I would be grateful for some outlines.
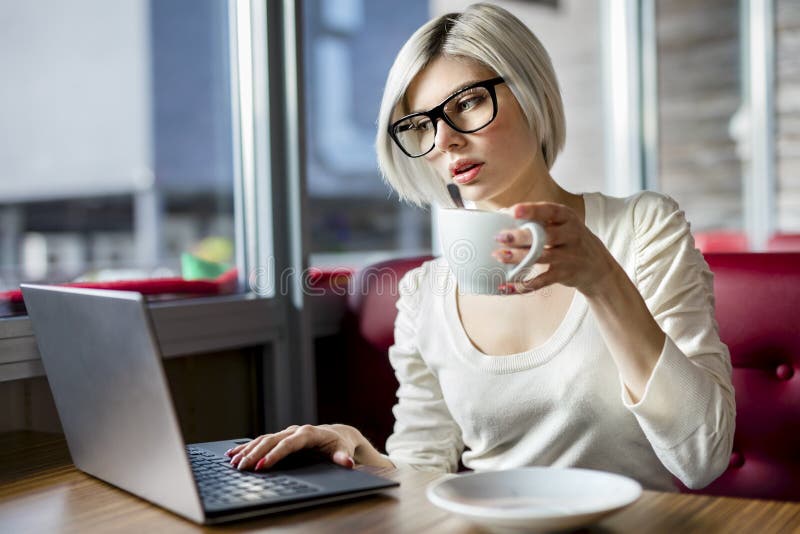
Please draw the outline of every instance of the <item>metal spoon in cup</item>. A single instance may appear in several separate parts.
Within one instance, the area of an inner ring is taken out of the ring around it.
[[[465,208],[459,189],[457,185],[450,183],[452,184],[447,184],[447,189],[455,205],[459,208]]]

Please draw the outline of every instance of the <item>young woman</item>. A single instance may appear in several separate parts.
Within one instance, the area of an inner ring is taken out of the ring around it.
[[[401,49],[388,77],[379,118],[377,147],[382,173],[402,199],[418,204],[451,204],[445,185],[457,183],[463,198],[484,210],[507,210],[517,218],[537,221],[544,226],[548,242],[534,272],[525,281],[505,287],[508,295],[490,296],[437,291],[433,278],[448,270],[443,258],[428,262],[403,277],[390,359],[399,381],[394,430],[382,455],[354,428],[344,425],[294,426],[228,451],[239,469],[266,469],[286,455],[304,448],[317,448],[342,465],[369,464],[454,472],[460,459],[467,468],[483,470],[539,465],[587,467],[629,475],[650,489],[673,490],[672,475],[693,489],[707,485],[727,468],[733,438],[735,407],[728,350],[720,341],[714,317],[712,274],[695,246],[684,214],[670,197],[648,192],[617,199],[597,193],[573,194],[560,187],[549,172],[566,139],[561,97],[549,57],[537,38],[517,19],[499,7],[477,4],[460,13],[447,14],[422,26]],[[510,230],[497,236],[496,260],[517,264],[529,248],[528,233]]]

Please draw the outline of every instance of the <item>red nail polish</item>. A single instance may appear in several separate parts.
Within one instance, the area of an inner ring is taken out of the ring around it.
[[[506,285],[501,286],[502,290],[505,294],[515,294],[516,290],[515,286],[508,284]]]
[[[513,255],[513,253],[509,250],[502,250],[501,253],[504,259],[511,259]]]
[[[496,236],[495,237],[496,241],[500,242],[501,243],[510,243],[514,240],[512,234],[508,233],[501,233]]]
[[[257,463],[254,469],[255,470],[257,471],[261,469],[265,462],[265,458],[261,458]]]

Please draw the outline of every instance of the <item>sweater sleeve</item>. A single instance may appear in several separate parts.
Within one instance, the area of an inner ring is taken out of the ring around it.
[[[418,470],[456,472],[463,445],[460,429],[452,417],[445,403],[438,380],[422,357],[418,348],[418,333],[417,320],[421,315],[420,308],[422,297],[422,273],[424,266],[406,274],[400,282],[400,295],[397,305],[398,311],[394,331],[394,343],[389,350],[389,358],[399,383],[397,402],[393,409],[395,422],[393,434],[387,440],[386,447],[389,459],[399,467],[410,467]]]
[[[668,197],[652,193],[645,193],[636,199],[633,209],[636,256],[635,282],[653,316],[666,335],[664,346],[641,399],[635,404],[622,386],[623,403],[635,416],[658,457],[668,470],[687,486],[696,489],[708,485],[727,468],[732,448],[735,420],[735,400],[731,377],[731,364],[727,346],[721,342],[714,314],[713,276],[701,253],[695,249],[688,222],[675,201]]]

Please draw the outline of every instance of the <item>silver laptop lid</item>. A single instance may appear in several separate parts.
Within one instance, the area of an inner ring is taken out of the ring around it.
[[[171,398],[160,355],[143,297],[139,293],[30,285],[24,284],[22,290],[41,356],[74,464],[85,472],[195,521],[202,522],[204,515],[185,450],[185,445]]]

